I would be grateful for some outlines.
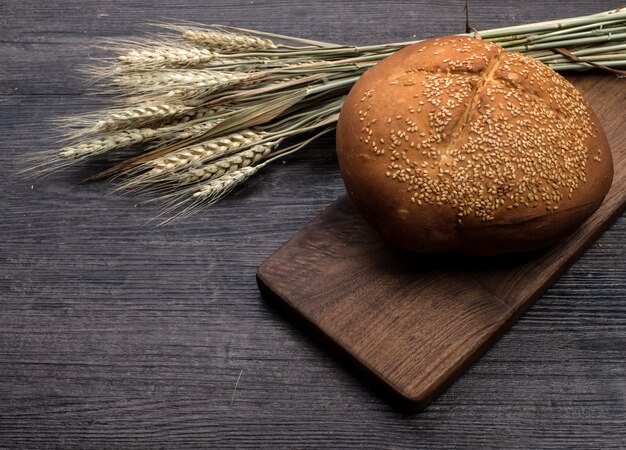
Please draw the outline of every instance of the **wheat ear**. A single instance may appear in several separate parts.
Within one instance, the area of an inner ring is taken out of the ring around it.
[[[167,90],[167,88],[176,87],[182,85],[190,85],[200,87],[206,86],[208,84],[225,84],[249,77],[249,74],[244,73],[199,69],[183,69],[175,70],[168,69],[152,72],[141,72],[120,74],[112,79],[112,83],[122,89],[131,92],[151,92],[155,90]]]
[[[196,66],[201,64],[210,62],[218,58],[220,55],[205,48],[160,43],[152,46],[132,48],[125,53],[118,56],[117,59],[121,64],[118,68],[120,70],[140,70],[164,68],[176,68]]]
[[[48,174],[87,158],[100,155],[113,149],[127,147],[142,143],[146,143],[155,139],[158,134],[158,130],[145,128],[147,129],[134,129],[126,130],[110,133],[106,135],[82,141],[76,144],[66,146],[59,150],[47,150],[33,155],[30,159],[35,165],[23,170],[22,173],[31,173],[33,176],[37,174]]]
[[[175,70],[169,69],[150,71],[142,71],[112,76],[110,86],[101,89],[102,93],[113,95],[115,103],[124,106],[134,106],[140,104],[162,104],[166,103],[183,104],[189,107],[198,107],[204,105],[206,101],[197,101],[192,99],[203,94],[206,96],[248,84],[262,78],[262,75],[245,73],[234,71],[217,71],[201,69],[183,69]]]
[[[184,170],[189,170],[190,167],[198,168],[202,164],[232,155],[252,146],[266,137],[269,133],[248,130],[240,133],[236,133],[186,147],[128,170],[125,174],[131,178],[119,185],[119,189],[128,190],[158,189],[169,190],[168,186],[183,184],[187,184]],[[278,144],[272,143],[270,150]]]
[[[228,173],[218,178],[210,180],[204,184],[195,192],[191,195],[194,199],[203,200],[211,200],[216,201],[235,187],[241,184],[263,167],[265,163],[252,166],[246,166]]]
[[[171,119],[167,121],[166,125],[178,125],[190,122],[195,122],[201,119],[205,119],[209,118],[214,119],[222,118],[232,112],[234,110],[227,105],[222,104],[217,106],[203,106],[190,108],[179,115],[176,115]]]
[[[78,160],[93,156],[96,156],[112,150],[151,141],[158,140],[162,143],[167,143],[191,138],[199,136],[205,133],[218,124],[219,120],[207,121],[182,128],[175,126],[169,126],[161,128],[136,128],[110,132],[104,135],[72,145],[67,146],[58,151],[55,155],[62,160]]]
[[[64,118],[56,122],[69,130],[65,132],[67,139],[78,138],[88,134],[112,132],[120,130],[139,128],[152,128],[179,125],[188,122],[196,121],[206,118],[220,118],[229,113],[232,109],[222,105],[214,107],[193,107],[178,103],[167,103],[163,104],[151,104],[141,107],[115,108],[107,109],[97,113],[90,113],[79,116]]]
[[[178,213],[161,222],[160,225],[164,225],[170,222],[179,220],[187,216],[192,214],[197,210],[203,207],[209,206],[219,201],[237,187],[242,184],[264,167],[267,163],[253,165],[239,168],[225,174],[218,178],[211,179],[184,191],[171,194],[174,198],[167,207],[164,208],[160,216],[171,213],[187,204],[188,206],[183,209]]]
[[[165,132],[159,135],[160,144],[170,144],[176,141],[180,141],[198,137],[206,133],[224,120],[218,119],[216,120],[208,120],[193,124],[188,124],[184,126],[171,125],[161,129]]]
[[[197,28],[184,28],[180,30],[181,32],[181,37],[186,40],[206,47],[212,50],[223,53],[234,53],[261,50],[273,49],[277,47],[275,43],[268,39],[237,33],[233,33],[210,30],[204,30]]]
[[[158,130],[147,128],[139,128],[114,132],[100,137],[85,141],[75,145],[67,146],[60,150],[57,154],[60,159],[67,159],[76,160],[98,155],[117,148],[125,147],[149,141],[155,138],[158,134]]]
[[[251,165],[268,155],[277,144],[277,142],[272,143],[260,144],[243,151],[203,166],[196,169],[192,169],[180,174],[175,180],[178,185],[182,185],[209,180],[221,177],[226,174]]]
[[[233,154],[243,148],[250,146],[266,137],[269,133],[246,130],[239,133],[235,133],[190,146],[151,161],[146,164],[152,169],[149,173],[155,175],[166,173],[186,167],[193,164],[205,162]]]
[[[96,119],[93,123],[93,131],[101,132],[140,127],[154,124],[185,115],[193,108],[182,104],[176,103],[166,103],[164,104],[151,104],[140,107],[118,108],[105,110],[97,116],[89,115],[83,116],[83,121],[89,121],[91,117]]]

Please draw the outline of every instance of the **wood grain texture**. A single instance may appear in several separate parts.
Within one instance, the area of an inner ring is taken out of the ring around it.
[[[315,1],[202,0],[173,1],[62,1],[6,0],[0,2],[0,209],[0,448],[283,448],[292,446],[323,448],[621,448],[626,440],[625,422],[626,282],[626,222],[623,215],[483,358],[420,415],[408,418],[397,413],[323,350],[261,300],[253,275],[262,261],[344,192],[331,138],[319,141],[305,152],[267,170],[222,203],[175,226],[154,229],[145,224],[156,212],[139,198],[114,196],[106,184],[79,186],[75,182],[101,166],[76,167],[42,180],[28,180],[17,174],[22,157],[53,146],[57,134],[49,121],[59,116],[95,109],[106,100],[87,95],[87,86],[79,81],[76,66],[107,52],[90,47],[102,38],[135,36],[149,28],[140,23],[171,18],[209,23],[220,22],[339,42],[370,43],[453,33],[463,30],[462,1]],[[506,4],[495,1],[472,2],[472,23],[482,28],[584,14],[619,6],[623,2],[582,0],[564,2],[536,0]]]
[[[344,360],[351,362],[383,390],[396,405],[408,410],[422,410],[507,330],[566,269],[626,208],[626,103],[624,82],[610,75],[588,74],[569,77],[591,104],[603,125],[612,150],[615,172],[613,184],[601,207],[571,236],[545,251],[491,258],[474,258],[453,253],[438,255],[412,255],[392,249],[360,216],[346,195],[341,198],[264,262],[257,274],[258,285],[265,296],[306,326]]]

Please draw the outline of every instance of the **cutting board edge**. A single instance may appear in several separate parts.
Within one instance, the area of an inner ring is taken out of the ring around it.
[[[291,303],[282,299],[280,295],[273,291],[263,279],[262,270],[265,263],[259,267],[256,277],[257,284],[263,298],[294,323],[300,326],[300,331],[309,336],[324,350],[328,350],[338,363],[349,366],[357,375],[366,381],[365,385],[384,398],[401,412],[408,413],[422,412],[436,397],[437,393],[426,397],[421,396],[413,398],[389,383],[377,373],[326,333]],[[460,371],[459,376],[464,372]]]

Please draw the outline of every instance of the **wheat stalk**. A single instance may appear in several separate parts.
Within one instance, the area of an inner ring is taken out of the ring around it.
[[[225,174],[251,165],[269,154],[274,147],[276,143],[269,143],[261,145],[257,145],[249,149],[224,158],[212,163],[181,173],[175,180],[176,184],[183,185],[208,180],[220,177]]]
[[[193,198],[197,200],[217,200],[217,198],[226,194],[235,187],[242,183],[253,175],[265,165],[263,163],[256,166],[245,166],[227,173],[221,177],[212,179],[199,187],[191,196]]]
[[[261,140],[269,134],[265,132],[259,132],[248,130],[240,133],[235,133],[187,147],[160,158],[155,159],[147,163],[147,167],[151,167],[149,174],[159,175],[191,165],[215,159],[232,154],[244,147],[247,147]]]
[[[113,149],[130,146],[136,144],[143,143],[155,138],[157,134],[157,130],[146,128],[140,128],[136,129],[130,129],[108,134],[104,136],[81,142],[75,145],[64,147],[58,154],[61,159],[70,159],[77,160],[102,154]]]
[[[186,140],[201,136],[207,133],[224,120],[222,119],[217,119],[215,120],[209,120],[201,121],[192,125],[186,124],[182,127],[175,124],[169,125],[162,129],[165,132],[159,135],[160,140],[163,144]]]
[[[128,147],[139,144],[145,144],[155,140],[159,134],[159,130],[148,128],[138,128],[112,132],[104,135],[89,139],[81,140],[77,143],[65,146],[59,150],[51,151],[44,151],[33,155],[28,161],[35,162],[34,166],[25,168],[22,172],[34,174],[39,173],[45,174],[53,172],[64,167],[85,159],[97,156],[116,149]]]
[[[162,225],[181,219],[193,213],[203,207],[209,206],[217,202],[254,175],[268,163],[261,163],[256,165],[243,167],[224,174],[218,178],[214,178],[172,195],[174,200],[170,200],[169,205],[163,208],[163,214],[168,214],[179,209],[178,213],[173,215],[159,224]]]
[[[120,63],[119,70],[145,70],[159,68],[174,68],[195,66],[218,59],[220,55],[207,49],[190,46],[162,43],[158,45],[142,48],[131,48],[125,53],[118,56],[117,59]]]
[[[113,91],[127,96],[138,97],[146,98],[155,97],[174,97],[179,100],[212,94],[243,83],[254,76],[246,73],[195,69],[176,70],[168,69],[159,71],[128,73],[116,77],[111,81],[118,89]]]
[[[267,156],[277,146],[276,141],[257,145],[250,148],[222,158],[208,162],[203,165],[198,164],[191,167],[179,168],[175,170],[160,171],[156,172],[150,171],[148,173],[139,175],[122,184],[119,189],[139,191],[143,190],[154,192],[171,192],[178,198],[178,190],[183,186],[194,184],[220,177],[232,171],[252,165]]]
[[[246,52],[256,50],[264,50],[277,48],[277,45],[269,39],[237,33],[230,33],[193,27],[177,26],[171,26],[170,29],[180,32],[180,36],[187,41],[204,46],[216,52],[225,53],[235,53]]]
[[[173,116],[175,117],[167,121],[167,125],[178,125],[187,123],[187,126],[192,126],[202,119],[218,120],[227,116],[232,113],[232,108],[227,105],[221,104],[222,105],[210,106],[200,106],[190,107],[179,115]]]
[[[93,115],[89,114],[76,118],[78,122],[85,122],[92,125],[89,130],[93,132],[106,132],[119,130],[127,128],[134,128],[152,125],[171,119],[181,117],[190,112],[191,107],[185,105],[180,103],[165,103],[163,104],[148,104],[143,106],[111,109]]]
[[[112,83],[131,92],[138,90],[152,90],[159,86],[171,87],[179,85],[196,84],[203,84],[209,82],[220,83],[235,80],[246,76],[237,72],[216,71],[204,69],[185,69],[179,70],[165,69],[152,72],[137,72],[120,74],[112,79]]]

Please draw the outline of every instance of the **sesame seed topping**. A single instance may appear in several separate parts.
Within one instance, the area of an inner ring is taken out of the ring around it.
[[[369,110],[374,117],[362,133],[360,140],[375,145],[370,149],[379,157],[388,158],[385,174],[396,182],[406,184],[410,201],[417,205],[447,205],[457,210],[459,224],[462,217],[474,216],[484,221],[493,221],[500,210],[543,207],[550,211],[559,210],[558,203],[572,195],[586,180],[587,161],[601,162],[601,150],[594,156],[585,144],[595,132],[591,117],[579,93],[559,75],[533,59],[517,53],[506,53],[494,44],[465,40],[454,42],[455,56],[442,59],[438,51],[423,55],[435,69],[415,67],[394,79],[385,94],[396,92],[397,97],[416,99],[404,106],[411,115],[405,118],[400,114],[394,116],[401,124],[397,130],[388,130],[393,118],[382,119],[383,126],[375,127],[377,113],[371,90],[366,92],[367,111],[358,111],[361,121]],[[445,41],[437,41],[429,45],[444,45]]]

